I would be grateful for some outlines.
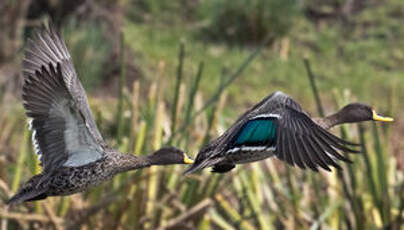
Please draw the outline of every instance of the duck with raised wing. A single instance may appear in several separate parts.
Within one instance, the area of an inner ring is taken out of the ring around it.
[[[20,188],[16,195],[9,200],[7,204],[14,204],[26,201],[40,200],[50,196],[68,195],[79,192],[112,178],[116,174],[130,170],[148,167],[153,165],[190,164],[194,162],[181,150],[173,147],[164,147],[152,154],[144,156],[135,156],[131,154],[124,154],[110,147],[106,144],[97,128],[90,110],[84,89],[77,76],[69,53],[64,42],[59,34],[50,26],[49,30],[44,28],[37,32],[33,40],[28,40],[28,45],[23,62],[23,70],[24,82],[22,99],[26,114],[30,119],[30,127],[34,133],[32,137],[36,153],[40,155],[40,160],[43,172],[33,177]]]
[[[212,172],[223,173],[230,171],[238,164],[253,162],[265,159],[273,156],[292,165],[296,165],[302,169],[309,168],[317,172],[319,167],[329,171],[331,166],[340,169],[337,161],[350,161],[339,152],[357,153],[352,147],[356,145],[340,138],[326,131],[335,125],[373,120],[387,122],[393,121],[392,118],[379,116],[370,106],[360,103],[350,103],[334,114],[323,118],[312,118],[302,110],[301,106],[290,97],[282,92],[274,92],[246,112],[223,134],[203,147],[198,154],[193,165],[186,170],[185,175],[207,167],[213,167]]]

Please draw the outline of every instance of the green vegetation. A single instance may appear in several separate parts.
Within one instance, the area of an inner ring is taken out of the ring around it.
[[[90,90],[94,89],[100,86],[105,77],[105,72],[110,72],[112,66],[108,65],[109,55],[111,51],[111,46],[103,35],[101,26],[95,23],[87,23],[79,25],[77,22],[73,21],[64,27],[63,34],[67,43],[71,48],[70,50],[76,71],[79,76],[83,76],[81,80],[84,87]]]
[[[238,44],[253,44],[261,41],[270,36],[279,38],[288,33],[299,11],[298,1],[294,0],[287,0],[283,1],[273,0],[221,0],[217,1],[203,1],[199,7],[199,12],[202,20],[206,25],[201,28],[197,36],[206,39],[214,41],[221,41],[231,45]]]
[[[356,97],[362,101],[370,101],[375,104],[383,106],[386,102],[386,96],[391,96],[388,92],[393,88],[398,91],[403,90],[404,82],[401,76],[403,57],[402,52],[403,42],[399,39],[403,34],[396,27],[386,28],[383,23],[387,19],[376,17],[379,9],[368,9],[353,18],[358,25],[349,31],[338,24],[324,25],[324,29],[317,27],[308,21],[301,18],[295,21],[294,27],[283,39],[279,39],[256,60],[248,68],[241,79],[230,88],[230,101],[238,105],[259,100],[269,92],[280,90],[290,93],[296,98],[302,98],[301,103],[309,102],[310,97],[304,73],[305,69],[303,61],[303,57],[309,57],[314,64],[313,68],[320,73],[319,89],[325,92],[331,89],[343,90],[347,89],[355,93]],[[166,62],[167,72],[170,76],[174,75],[176,67],[175,63],[180,41],[185,42],[187,49],[186,53],[187,59],[185,71],[185,76],[190,76],[196,69],[199,62],[204,60],[205,66],[204,70],[205,76],[201,84],[202,92],[212,93],[211,82],[218,82],[223,69],[231,71],[245,59],[252,50],[248,47],[229,47],[225,44],[208,43],[194,36],[200,32],[195,24],[179,24],[167,25],[155,22],[148,24],[137,24],[127,21],[125,28],[128,43],[134,50],[142,53],[135,62],[142,67],[146,77],[153,77],[156,67],[160,61]],[[250,93],[247,98],[238,96],[246,91]],[[383,32],[385,37],[374,35],[375,31]],[[388,20],[393,25],[398,22],[399,18]],[[370,30],[360,27],[362,26],[372,25]],[[374,18],[367,19],[370,13]],[[326,100],[333,100],[329,96]],[[373,14],[367,11],[375,11]]]
[[[187,177],[182,176],[184,166],[156,167],[122,174],[111,181],[78,195],[50,198],[44,201],[25,204],[5,211],[1,206],[0,216],[2,223],[8,222],[8,229],[36,229],[40,228],[75,229],[82,227],[88,229],[345,229],[401,229],[404,221],[404,191],[402,149],[402,122],[404,81],[402,64],[404,60],[404,29],[401,24],[404,17],[404,5],[401,0],[370,4],[343,19],[313,19],[306,11],[313,8],[323,14],[332,15],[334,9],[329,4],[306,0],[302,1],[293,9],[293,18],[289,28],[272,29],[275,24],[268,23],[268,32],[277,31],[271,44],[261,46],[239,41],[229,45],[226,37],[220,42],[212,42],[199,34],[208,28],[218,34],[222,25],[215,23],[223,11],[206,10],[214,1],[160,1],[154,0],[128,2],[128,16],[124,24],[120,49],[126,51],[116,58],[120,64],[119,87],[116,98],[89,95],[92,111],[101,132],[109,143],[130,154],[146,154],[168,143],[183,148],[192,156],[209,140],[219,135],[249,106],[275,90],[281,90],[291,95],[310,112],[316,115],[333,111],[347,103],[358,100],[369,103],[382,113],[390,114],[397,119],[394,124],[381,126],[371,123],[356,125],[345,125],[332,131],[342,137],[362,145],[362,154],[351,156],[353,163],[344,165],[342,171],[316,173],[290,167],[276,159],[272,159],[238,167],[230,173],[222,175],[211,174],[209,170]],[[8,154],[1,158],[0,194],[3,200],[10,196],[19,184],[39,171],[38,162],[32,151],[28,130],[25,124],[21,102],[8,103],[9,97],[0,92],[0,152]],[[108,30],[90,22],[64,25],[64,34],[79,74],[86,89],[98,89],[104,77],[112,47],[102,35]],[[140,70],[141,77],[130,84],[125,84],[131,77],[126,64],[135,64]],[[222,0],[215,3],[235,7],[248,2],[239,0],[233,5],[228,1]],[[309,80],[306,66],[312,67],[314,85]],[[245,7],[239,12],[249,12],[250,8]],[[245,24],[235,26],[242,31]],[[260,44],[265,41],[258,39],[254,42]]]

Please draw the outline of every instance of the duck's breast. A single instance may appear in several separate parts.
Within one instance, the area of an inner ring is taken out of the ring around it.
[[[227,157],[228,159],[236,164],[240,164],[249,163],[266,159],[266,158],[273,157],[275,148],[264,148],[258,149],[260,147],[255,147],[257,149],[253,149],[251,148],[255,148],[250,146],[251,150],[246,149],[235,152],[233,154],[229,154]]]

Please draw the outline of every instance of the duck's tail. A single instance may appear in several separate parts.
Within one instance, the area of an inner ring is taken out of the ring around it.
[[[203,166],[194,163],[193,165],[192,165],[184,171],[183,175],[186,175],[194,172],[198,170],[203,168]]]
[[[43,186],[37,186],[43,175],[40,174],[33,177],[22,186],[17,193],[9,199],[6,203],[8,205],[13,205],[28,201],[31,201],[44,199],[47,197],[45,188],[39,188]]]
[[[211,167],[220,162],[224,159],[220,157],[216,158],[201,159],[197,157],[197,158],[193,164],[183,173],[183,175],[187,175],[188,174],[193,173],[198,170],[200,170],[207,167]]]

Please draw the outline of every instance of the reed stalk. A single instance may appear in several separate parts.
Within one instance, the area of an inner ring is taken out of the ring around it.
[[[267,37],[262,44],[255,49],[242,63],[230,76],[226,78],[227,80],[223,82],[218,89],[211,98],[207,100],[203,106],[197,111],[193,113],[190,120],[194,120],[193,119],[201,114],[220,98],[220,96],[224,90],[232,84],[236,79],[240,77],[242,73],[252,62],[264,49],[267,45],[273,41],[273,37]],[[184,123],[177,131],[172,133],[173,136],[177,135],[180,133],[189,126],[189,123]]]
[[[214,210],[211,210],[210,214],[210,218],[212,222],[213,223],[217,226],[224,230],[236,230],[230,223],[226,222],[227,221]]]
[[[147,125],[145,121],[141,121],[139,125],[139,129],[137,135],[134,147],[134,154],[137,155],[142,154],[143,147],[145,142],[146,135]]]
[[[352,209],[355,221],[356,229],[364,229],[364,225],[363,221],[364,217],[363,202],[362,197],[358,193],[359,187],[356,178],[357,176],[354,168],[352,164],[347,164],[345,167],[347,170],[348,178],[350,183],[348,184],[343,172],[338,171],[337,173],[338,177],[342,183],[343,191],[343,195],[347,198]],[[348,133],[345,125],[340,127],[341,139],[349,139]],[[341,108],[342,104],[339,99],[336,95],[334,97],[336,101],[337,108]],[[346,96],[342,99],[344,99],[344,104],[347,104],[350,98]],[[347,157],[348,153],[342,153]],[[354,161],[355,164],[360,162]]]
[[[171,120],[172,118],[171,129],[171,133],[174,134],[176,130],[177,112],[177,108],[180,90],[180,86],[182,81],[183,75],[183,65],[185,54],[185,44],[181,42],[178,56],[178,60],[177,75],[175,85],[174,96],[172,110],[172,115]],[[169,142],[167,143],[171,144],[173,136],[171,136]]]
[[[120,37],[120,72],[119,84],[118,99],[117,111],[116,115],[117,127],[117,136],[116,141],[117,139],[117,144],[120,146],[123,135],[124,124],[123,123],[123,113],[124,93],[123,93],[125,82],[126,84],[126,67],[125,46],[125,39],[124,34],[125,33],[121,32]]]
[[[132,106],[132,117],[131,121],[130,140],[134,142],[130,142],[133,143],[134,143],[135,137],[136,132],[139,126],[138,122],[139,112],[139,104],[140,96],[139,98],[140,90],[140,82],[137,80],[136,79],[133,83],[132,90],[132,98],[131,102]],[[134,151],[134,146],[135,146],[134,144],[131,150]]]
[[[198,226],[198,230],[209,230],[211,229],[210,225],[211,227],[211,219],[209,215],[204,215],[199,225]]]
[[[316,84],[315,80],[315,76],[312,71],[311,68],[310,63],[308,58],[304,58],[304,62],[309,80],[312,92],[315,100],[318,113],[321,117],[325,116],[322,102],[321,101],[320,97]],[[326,201],[322,197],[319,186],[319,183],[316,177],[312,174],[310,174],[310,178],[314,188],[316,194],[318,194],[318,198],[321,200],[319,201],[323,203]],[[319,210],[318,210],[316,205],[313,205],[313,210],[318,217],[319,214]]]
[[[216,200],[220,206],[231,219],[233,223],[239,223],[239,224],[242,229],[251,230],[255,229],[249,222],[242,220],[242,218],[239,213],[235,210],[229,202],[225,200],[225,199],[222,195],[218,194],[215,197]]]
[[[151,217],[151,223],[155,223],[155,216],[153,212],[155,212],[155,205],[157,198],[158,187],[159,181],[158,167],[153,167],[153,166],[148,169],[149,176],[148,183],[148,200],[146,208],[146,215]],[[159,99],[155,118],[154,130],[153,143],[153,147],[154,151],[158,150],[161,146],[162,140],[162,124],[164,105]],[[146,227],[150,225],[147,224]]]
[[[325,114],[324,111],[319,94],[315,81],[315,77],[311,69],[310,63],[308,57],[304,58],[304,62],[307,74],[314,97],[317,107],[318,114],[322,117],[324,117]]]
[[[376,158],[377,176],[379,191],[380,194],[384,194],[381,197],[383,211],[381,215],[383,221],[383,225],[386,225],[391,222],[391,215],[390,211],[391,209],[390,204],[389,187],[388,178],[386,174],[388,170],[386,166],[385,155],[382,147],[378,130],[376,125],[373,121],[372,125],[372,129],[374,144],[374,149],[376,153]]]
[[[247,178],[247,177],[246,173],[240,173],[239,175],[243,184],[243,186],[245,189],[248,201],[251,206],[254,217],[255,216],[256,220],[259,224],[259,228],[263,230],[271,230],[270,226],[264,216],[262,211],[261,206],[262,201],[259,200],[259,196],[257,196],[257,191],[254,191],[253,188],[254,186],[250,185],[258,182],[251,181],[251,178]]]
[[[24,170],[24,165],[27,154],[29,147],[30,130],[26,127],[24,130],[24,133],[21,147],[16,166],[14,170],[14,176],[11,189],[11,190],[14,195],[17,191],[19,187],[21,179],[22,173],[23,168]]]
[[[362,146],[362,151],[361,151],[364,157],[366,169],[367,169],[367,180],[373,202],[376,207],[378,211],[380,216],[383,217],[383,205],[381,200],[380,200],[375,181],[373,174],[374,170],[373,171],[373,166],[371,162],[370,158],[368,154],[368,151],[365,144],[366,142],[365,134],[364,132],[364,128],[362,124],[358,124],[358,128],[359,132],[360,142]]]
[[[192,85],[191,89],[189,93],[188,103],[186,108],[185,117],[185,122],[187,123],[191,123],[191,116],[194,106],[194,102],[196,93],[198,89],[200,81],[202,77],[203,70],[204,64],[205,63],[201,62],[199,64],[197,73],[194,81]],[[184,135],[186,138],[186,145],[188,148],[189,136],[190,135]]]

